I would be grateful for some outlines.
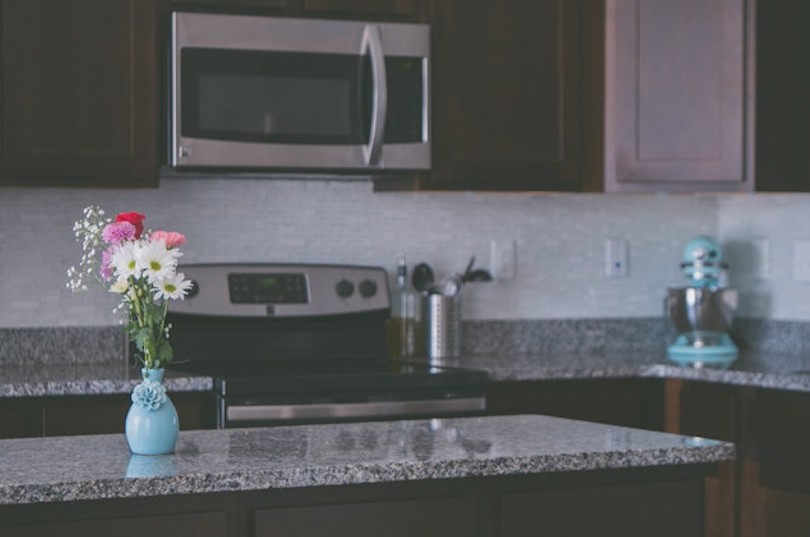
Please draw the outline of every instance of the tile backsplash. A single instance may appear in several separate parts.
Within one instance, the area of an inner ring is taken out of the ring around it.
[[[65,286],[65,270],[79,260],[80,250],[70,230],[84,206],[95,202],[112,214],[130,209],[146,213],[148,227],[181,230],[188,236],[183,262],[326,262],[382,265],[393,271],[396,254],[405,253],[410,263],[429,261],[440,277],[462,269],[473,254],[479,267],[490,268],[491,242],[516,244],[516,271],[513,279],[470,285],[464,294],[463,317],[470,320],[659,318],[665,289],[682,282],[678,269],[683,244],[696,233],[710,233],[729,243],[732,281],[743,293],[742,315],[810,321],[809,282],[788,279],[794,241],[804,238],[810,195],[624,195],[501,193],[373,193],[371,182],[355,180],[272,180],[244,177],[238,178],[165,178],[158,190],[134,190],[1,188],[0,198],[0,327],[108,326],[117,323],[112,314],[116,298],[99,288],[75,296]],[[628,277],[610,279],[605,274],[605,241],[609,238],[625,238],[630,246]],[[750,254],[749,241],[759,237],[769,238],[771,280],[758,280],[756,262]]]

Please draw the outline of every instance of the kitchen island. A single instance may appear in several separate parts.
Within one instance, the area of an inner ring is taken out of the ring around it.
[[[733,443],[540,416],[507,416],[181,432],[174,455],[147,457],[130,455],[123,434],[10,440],[0,442],[0,535],[37,535],[50,532],[87,535],[103,531],[127,535],[172,531],[172,535],[378,535],[385,521],[387,535],[520,535],[541,525],[551,531],[618,530],[624,535],[694,535],[702,527],[703,476],[711,464],[735,458]]]

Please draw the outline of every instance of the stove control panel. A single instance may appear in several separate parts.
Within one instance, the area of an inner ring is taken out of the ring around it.
[[[196,293],[190,294],[183,301],[171,301],[170,312],[183,314],[243,317],[293,317],[338,315],[389,310],[388,273],[380,267],[349,265],[290,264],[191,264],[181,266],[177,269],[194,282]]]

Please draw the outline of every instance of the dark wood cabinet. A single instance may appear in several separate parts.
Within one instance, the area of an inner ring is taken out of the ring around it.
[[[475,503],[472,497],[462,498],[439,498],[403,500],[336,505],[327,505],[256,510],[255,517],[255,537],[325,537],[334,536],[375,537],[382,534],[392,537],[471,537],[475,537]]]
[[[580,38],[584,6],[588,3],[577,0],[440,0],[431,3],[432,51],[432,102],[433,172],[423,185],[429,189],[557,190],[578,191],[582,186],[580,167],[580,139],[582,62]]]
[[[2,0],[2,170],[0,184],[30,185],[123,187],[156,185],[158,162],[158,27],[157,0]]]
[[[487,412],[493,415],[526,414],[531,413],[654,430],[663,430],[663,383],[656,379],[592,379],[588,380],[565,380],[502,382],[493,383],[487,398]]]
[[[671,421],[675,424],[670,432],[699,437],[710,438],[739,443],[740,439],[738,422],[739,418],[739,406],[737,389],[733,387],[701,383],[684,383],[674,380],[668,381],[677,393],[675,402],[678,406],[673,411],[677,413],[677,417]],[[705,480],[705,537],[734,537],[737,525],[736,508],[736,498],[739,485],[739,464],[735,461],[719,463],[714,471],[709,473]]]
[[[129,394],[112,395],[49,397],[40,397],[0,400],[0,438],[121,433],[124,429],[125,419],[131,403]],[[181,430],[216,428],[216,404],[214,394],[207,392],[169,393],[178,413]]]
[[[806,31],[810,23],[810,4],[804,0],[769,0],[757,2],[756,25],[757,29],[756,104],[756,171],[757,191],[784,191],[805,192],[810,191],[810,71],[807,67],[810,63],[810,34]]]
[[[142,537],[146,535],[170,535],[174,537],[224,537],[228,535],[226,514],[222,512],[211,512],[207,513],[191,513],[164,515],[129,517],[94,520],[81,520],[61,522],[28,524],[9,528],[3,528],[1,533],[5,537],[39,537],[45,535],[58,535],[62,537],[80,537],[108,535],[114,535],[118,537]]]
[[[334,18],[404,22],[426,22],[429,0],[170,0],[170,5],[179,8],[213,8],[218,10],[239,12],[243,11],[261,15],[301,17]]]
[[[746,388],[705,383],[670,380],[670,388],[677,393],[677,419],[668,422],[677,422],[678,426],[668,428],[671,432],[734,441],[737,446],[737,461],[719,464],[716,472],[707,476],[705,485],[706,537],[761,537],[810,535],[810,461],[806,455],[810,450],[810,394],[790,391]]]
[[[557,535],[576,536],[595,535],[679,537],[700,535],[702,526],[701,507],[701,488],[698,481],[681,481],[629,486],[613,485],[584,488],[525,492],[504,494],[501,501],[501,531],[497,534],[503,537],[533,537],[539,535]]]
[[[756,390],[743,400],[744,415],[743,436],[744,461],[741,476],[740,515],[741,537],[766,537],[796,535],[810,535],[810,424],[810,394],[773,390]]]

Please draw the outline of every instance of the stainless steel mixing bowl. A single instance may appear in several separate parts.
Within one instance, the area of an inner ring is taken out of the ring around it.
[[[723,335],[728,333],[738,304],[738,294],[736,289],[723,288],[719,289],[700,287],[687,287],[683,288],[669,288],[666,302],[666,313],[679,333],[687,336],[690,344],[696,347],[719,345]]]

